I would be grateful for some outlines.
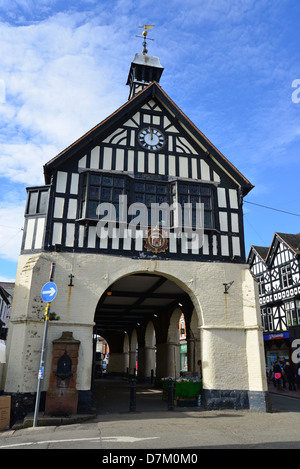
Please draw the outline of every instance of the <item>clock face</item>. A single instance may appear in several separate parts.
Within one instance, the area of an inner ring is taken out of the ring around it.
[[[147,127],[139,132],[138,138],[139,142],[143,148],[150,150],[158,150],[162,148],[165,142],[165,140],[164,136],[161,131],[156,128],[152,127]]]

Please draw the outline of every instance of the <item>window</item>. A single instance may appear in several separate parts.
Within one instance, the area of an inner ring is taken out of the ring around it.
[[[274,329],[274,318],[272,310],[272,308],[268,307],[267,310],[267,326],[269,331],[273,331]]]
[[[285,303],[284,306],[286,314],[286,318],[287,326],[296,326],[300,324],[300,303],[297,299],[296,302],[293,301]]]
[[[264,276],[261,276],[257,277],[259,291],[259,295],[261,295],[265,294],[265,289]]]
[[[35,189],[29,189],[28,192],[28,200],[26,213],[27,215],[46,214],[48,205],[48,188],[47,190]]]
[[[263,308],[261,311],[261,318],[262,324],[264,331],[268,331],[267,319],[267,315],[266,308]]]
[[[119,200],[119,196],[125,194],[126,188],[126,177],[111,176],[91,173],[84,174],[82,190],[81,209],[81,218],[97,219],[97,208],[100,202],[105,202],[113,204],[116,210],[116,215],[118,218]]]
[[[261,311],[261,319],[264,332],[272,332],[274,329],[274,320],[273,315],[272,308],[268,307],[266,308],[262,308]]]
[[[293,285],[292,275],[290,266],[288,265],[281,267],[281,274],[282,284],[282,288],[285,288]]]
[[[184,204],[188,203],[192,205],[192,226],[196,226],[196,204],[202,204],[204,209],[204,218],[203,222],[204,224],[204,228],[213,228],[212,203],[212,198],[211,187],[209,186],[202,185],[190,183],[178,183],[178,201],[182,208],[182,221],[183,225],[188,220],[184,220]]]
[[[144,203],[148,210],[148,224],[152,223],[155,225],[161,226],[162,224],[165,226],[169,226],[168,224],[169,220],[167,218],[168,213],[161,210],[157,213],[157,217],[151,220],[151,208],[151,204],[156,204],[160,205],[164,203],[169,205],[170,201],[169,192],[169,183],[165,184],[152,182],[147,182],[135,180],[133,183],[133,202],[138,203]],[[153,211],[152,215],[155,215]]]
[[[197,217],[196,210],[196,204],[203,204],[204,212],[202,223],[204,223],[204,228],[213,228],[213,203],[212,190],[209,185],[200,185],[196,183],[185,183],[177,181],[171,181],[140,176],[134,178],[117,174],[85,172],[82,176],[81,207],[80,218],[85,219],[98,219],[97,212],[97,208],[99,204],[104,202],[113,204],[116,210],[116,220],[119,221],[119,196],[123,195],[127,195],[127,201],[128,207],[134,203],[140,203],[145,205],[148,209],[148,224],[153,223],[151,217],[154,211],[150,212],[151,204],[157,204],[157,208],[163,204],[168,204],[166,209],[161,208],[155,212],[155,225],[168,227],[170,222],[170,227],[174,227],[175,214],[171,208],[172,204],[179,203],[182,211],[181,216],[182,224],[187,223],[187,226],[196,226]],[[184,213],[184,203],[191,204],[192,208],[191,215],[191,220],[183,220],[188,212]],[[128,222],[138,214],[131,215],[131,217]]]

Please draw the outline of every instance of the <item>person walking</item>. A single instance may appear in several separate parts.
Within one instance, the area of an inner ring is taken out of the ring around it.
[[[281,383],[282,376],[282,372],[281,367],[279,363],[280,362],[276,360],[274,363],[273,369],[275,381],[276,387],[276,391],[283,390]]]
[[[293,369],[289,362],[286,362],[286,363],[283,368],[284,371],[289,385],[289,389],[290,391],[292,390],[296,391],[295,378],[295,374]]]

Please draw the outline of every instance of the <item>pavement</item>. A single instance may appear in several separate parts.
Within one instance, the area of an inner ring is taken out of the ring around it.
[[[80,423],[97,418],[116,414],[127,414],[130,410],[130,388],[129,381],[126,379],[108,377],[95,380],[94,388],[95,412],[88,414],[78,414],[60,417],[46,415],[40,411],[37,422],[37,426],[49,426],[70,425]],[[136,388],[136,393],[135,412],[148,412],[163,413],[168,412],[168,402],[162,398],[162,390],[151,385],[137,383]],[[290,391],[288,387],[278,390],[274,387],[273,383],[269,383],[268,388],[270,394],[278,395],[300,399],[300,390]],[[31,427],[33,426],[34,414],[30,413],[25,418],[23,422],[16,423],[12,428],[14,430]],[[186,407],[181,407],[175,406],[174,409],[177,413],[182,413],[186,411]],[[203,411],[203,408],[191,407],[191,410],[195,412]]]
[[[22,425],[0,433],[0,449],[20,448],[59,449],[73,449],[129,450],[138,449],[149,452],[149,459],[160,451],[196,451],[200,449],[300,449],[300,391],[276,391],[271,382],[270,389],[271,402],[275,409],[269,413],[243,410],[231,410],[207,411],[200,407],[174,407],[173,411],[168,410],[168,402],[162,398],[161,390],[152,386],[136,384],[136,411],[130,411],[130,390],[128,381],[106,377],[95,382],[94,394],[96,410],[95,414],[70,416],[63,419],[45,416],[41,413],[38,420],[38,427],[32,428],[33,416],[27,416]],[[140,460],[146,462],[144,455]],[[151,460],[147,462],[159,462]]]

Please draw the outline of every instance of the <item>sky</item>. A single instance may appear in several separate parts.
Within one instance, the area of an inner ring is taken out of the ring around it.
[[[251,245],[270,246],[275,232],[300,233],[300,195],[299,188],[300,154],[300,2],[296,0],[168,0],[158,2],[121,0],[0,0],[0,281],[14,281],[21,244],[27,187],[44,184],[43,165],[127,101],[129,89],[126,85],[129,68],[136,52],[142,53],[141,25],[148,24],[156,26],[149,34],[148,49],[150,55],[158,56],[164,69],[159,85],[206,136],[244,175],[256,187],[244,198],[244,225],[247,256]]]

